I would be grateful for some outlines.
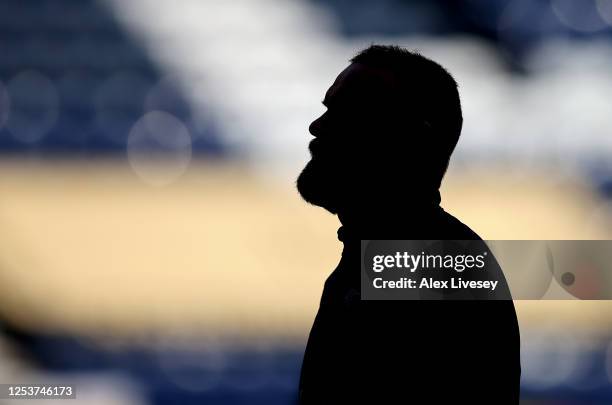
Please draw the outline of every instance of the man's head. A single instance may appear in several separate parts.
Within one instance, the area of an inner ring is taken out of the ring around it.
[[[393,188],[403,187],[414,190],[415,195],[407,196],[418,202],[420,193],[438,189],[460,135],[462,124],[461,108],[456,82],[448,72],[438,64],[418,54],[399,47],[374,45],[357,54],[328,90],[323,101],[328,110],[311,124],[309,130],[315,138],[310,144],[312,158],[298,178],[298,190],[305,200],[336,213],[357,204],[385,205],[377,191],[384,190],[382,199],[393,199]]]

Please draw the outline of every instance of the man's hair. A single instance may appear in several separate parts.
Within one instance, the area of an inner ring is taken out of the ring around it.
[[[393,100],[398,102],[397,111],[407,116],[423,130],[423,136],[430,138],[420,140],[428,144],[435,144],[438,151],[441,165],[440,182],[448,163],[449,159],[458,141],[461,131],[463,120],[457,83],[447,70],[437,63],[421,55],[398,46],[372,45],[356,54],[350,61],[389,72],[397,82],[399,92]]]

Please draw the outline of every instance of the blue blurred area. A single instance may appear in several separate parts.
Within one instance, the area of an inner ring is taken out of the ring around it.
[[[0,3],[0,151],[38,154],[61,153],[124,153],[129,132],[135,123],[149,111],[160,110],[170,113],[187,126],[192,138],[192,148],[195,153],[228,154],[227,128],[215,121],[215,105],[210,105],[202,120],[202,104],[196,113],[179,81],[171,80],[152,57],[151,52],[112,12],[110,2],[91,0],[5,0]],[[580,41],[609,40],[612,36],[612,8],[602,1],[558,0],[392,0],[303,0],[323,9],[334,16],[337,32],[345,38],[384,36],[391,38],[412,35],[443,38],[467,35],[489,41],[510,72],[529,74],[528,54],[537,45],[550,39],[568,39]],[[259,44],[264,54],[266,44]]]
[[[380,35],[390,36],[405,35],[447,36],[452,35],[470,35],[488,40],[499,50],[499,56],[507,62],[508,68],[516,72],[524,73],[526,68],[524,57],[533,46],[545,40],[556,38],[564,38],[581,40],[608,39],[612,38],[612,25],[605,21],[598,8],[598,2],[589,0],[395,0],[369,1],[365,0],[308,0],[332,10],[340,24],[340,33],[349,37]]]
[[[205,350],[187,345],[165,346],[125,344],[117,348],[106,347],[85,339],[62,335],[34,334],[7,327],[5,333],[31,356],[41,369],[60,375],[118,373],[139,388],[143,395],[145,403],[156,404],[295,404],[302,354],[302,348],[270,346],[265,348],[243,347],[210,347]],[[539,359],[539,366],[523,375],[521,392],[522,400],[537,404],[608,404],[612,402],[612,392],[609,381],[606,361],[608,342],[603,341],[593,346],[578,346],[574,352],[559,347],[534,345],[527,339],[523,344],[523,354],[534,355]],[[565,372],[568,359],[581,359],[569,373]]]
[[[225,149],[212,119],[202,125],[194,125],[192,112],[182,93],[172,80],[167,80],[139,43],[119,25],[115,18],[100,2],[93,0],[5,0],[0,3],[0,124],[3,110],[10,109],[4,128],[0,127],[0,150],[6,152],[19,152],[37,155],[57,153],[84,154],[124,152],[129,131],[135,122],[148,111],[161,110],[172,114],[186,125],[192,136],[192,151],[216,154],[224,153]]]
[[[34,334],[6,326],[5,334],[32,358],[40,369],[58,375],[98,375],[116,373],[134,384],[143,395],[145,403],[158,405],[173,404],[227,404],[231,405],[254,404],[291,404],[295,402],[300,365],[303,353],[301,348],[280,348],[210,347],[205,350],[178,344],[172,348],[149,345],[123,345],[119,348],[107,348],[72,336],[43,334]]]

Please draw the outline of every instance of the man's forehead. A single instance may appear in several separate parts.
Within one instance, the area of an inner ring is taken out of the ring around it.
[[[325,100],[329,102],[336,100],[343,100],[347,99],[375,97],[387,94],[394,89],[396,81],[392,74],[381,69],[375,68],[359,63],[353,63],[340,73],[326,93]]]

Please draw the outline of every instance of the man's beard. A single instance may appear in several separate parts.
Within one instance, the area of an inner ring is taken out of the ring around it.
[[[340,185],[335,181],[334,168],[330,165],[323,164],[322,161],[313,159],[308,162],[303,170],[300,174],[297,180],[297,190],[305,201],[316,206],[319,206],[333,213],[337,213],[339,191],[338,189]]]

